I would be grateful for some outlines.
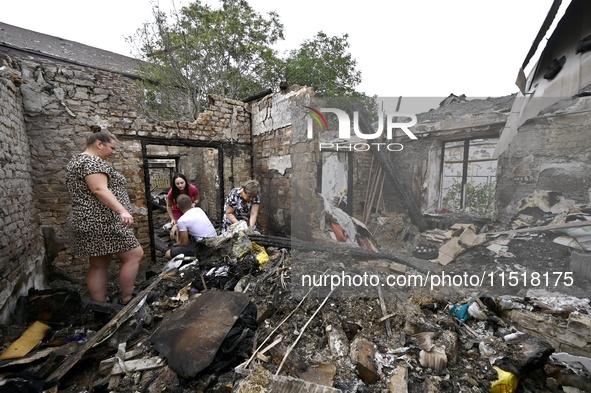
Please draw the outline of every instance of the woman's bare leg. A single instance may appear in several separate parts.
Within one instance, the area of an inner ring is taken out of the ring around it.
[[[106,293],[108,269],[113,255],[105,255],[103,256],[94,256],[89,258],[89,262],[90,266],[86,278],[87,289],[92,300],[102,302],[106,301]]]
[[[140,246],[131,250],[117,254],[123,261],[119,274],[119,283],[121,291],[121,302],[126,303],[132,299],[135,282],[142,257],[143,259],[144,251]]]

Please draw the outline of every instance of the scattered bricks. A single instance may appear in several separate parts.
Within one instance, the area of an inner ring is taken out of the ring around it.
[[[379,374],[378,374],[374,359],[376,350],[373,344],[369,340],[362,338],[356,338],[352,343],[350,349],[350,359],[361,379],[368,384],[373,384],[379,380]]]
[[[573,355],[591,357],[591,339],[589,338],[590,332],[591,322],[588,316],[576,313],[571,313],[566,324],[555,317],[545,314],[535,313],[525,310],[509,310],[507,315],[518,330],[525,332],[545,340],[558,352],[567,352]]]

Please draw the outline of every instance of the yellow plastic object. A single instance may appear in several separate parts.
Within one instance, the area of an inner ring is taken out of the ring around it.
[[[491,384],[490,393],[514,393],[516,390],[519,383],[518,377],[514,374],[506,371],[496,366],[492,367],[497,371],[498,379]]]
[[[254,242],[252,242],[252,247],[253,253],[254,253],[259,265],[259,270],[263,265],[268,262],[269,258],[269,257],[264,247]]]
[[[21,358],[28,354],[33,349],[42,341],[46,334],[51,328],[51,327],[41,322],[36,321],[23,333],[21,337],[11,344],[0,356],[0,360]]]

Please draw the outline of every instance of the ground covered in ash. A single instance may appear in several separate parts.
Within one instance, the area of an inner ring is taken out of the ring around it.
[[[485,271],[520,278],[536,273],[567,271],[571,250],[553,242],[553,235],[541,234],[512,240],[507,243],[509,253],[501,256],[489,250],[486,243],[466,250],[445,267],[414,257],[411,250],[425,240],[400,223],[391,229],[386,224],[376,228],[376,239],[385,258],[363,258],[350,253],[351,248],[333,243],[322,249],[266,247],[269,260],[261,268],[253,251],[236,259],[230,242],[218,248],[201,249],[197,263],[186,260],[180,268],[174,269],[155,286],[148,302],[103,342],[89,350],[53,388],[57,392],[229,392],[297,391],[385,392],[563,392],[589,391],[589,370],[552,358],[551,354],[565,351],[545,336],[530,330],[522,333],[511,318],[515,310],[537,316],[540,331],[566,328],[573,315],[586,316],[589,310],[588,281],[575,276],[573,285],[489,285],[411,285],[409,281],[396,281],[406,285],[381,285],[389,278],[436,275],[482,275]],[[113,375],[112,369],[100,365],[115,356],[121,344],[138,359],[149,359],[160,356],[150,337],[173,313],[207,291],[231,291],[244,292],[256,307],[256,323],[227,354],[219,369],[212,365],[191,378],[183,377],[163,361],[156,368]],[[103,309],[86,301],[84,282],[62,279],[53,281],[46,298],[62,292],[82,294],[81,298],[61,303],[61,315],[45,317],[52,333],[30,354],[45,348],[62,346],[48,357],[18,365],[6,360],[0,361],[5,387],[50,389],[47,378],[83,347],[84,342],[116,316],[121,308]],[[41,318],[39,296],[29,296],[24,302],[19,322],[1,329],[3,349],[19,337],[27,326]],[[167,264],[159,250],[157,261],[143,266],[138,283],[138,293],[161,275]],[[166,230],[156,229],[161,242],[169,246]],[[109,294],[117,295],[114,270]],[[317,279],[315,285],[305,286],[304,276]],[[590,351],[584,342],[577,356]],[[228,275],[216,275],[224,265]],[[379,278],[379,286],[369,278]],[[72,340],[78,333],[83,339]]]

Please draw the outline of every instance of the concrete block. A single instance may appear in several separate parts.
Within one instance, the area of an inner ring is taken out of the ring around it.
[[[577,335],[584,338],[587,342],[591,342],[591,318],[589,315],[578,313],[571,313],[568,319],[567,326],[568,330]]]

